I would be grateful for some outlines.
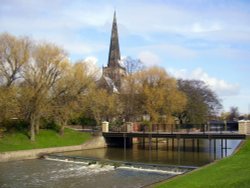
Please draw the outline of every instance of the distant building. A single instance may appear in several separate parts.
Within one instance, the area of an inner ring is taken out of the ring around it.
[[[119,93],[121,89],[122,85],[123,79],[126,75],[126,68],[122,66],[121,62],[120,53],[117,24],[116,17],[116,12],[114,12],[113,22],[112,26],[110,44],[108,60],[107,66],[103,67],[103,71],[102,76],[98,82],[98,85],[102,88],[104,88],[111,92]]]

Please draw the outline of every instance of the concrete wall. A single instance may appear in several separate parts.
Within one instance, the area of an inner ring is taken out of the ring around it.
[[[75,151],[80,150],[91,149],[102,148],[107,147],[105,140],[102,136],[98,136],[100,137],[95,137],[89,141],[81,145],[73,146],[58,147],[50,148],[37,149],[27,150],[14,151],[6,152],[0,152],[0,162],[4,162],[17,160],[32,159],[38,158],[45,154],[60,152]]]

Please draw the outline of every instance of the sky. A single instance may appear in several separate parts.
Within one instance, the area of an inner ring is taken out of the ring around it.
[[[107,64],[112,22],[114,10],[116,10],[121,55],[124,57],[129,56],[135,59],[140,59],[148,66],[154,65],[162,67],[173,77],[187,79],[199,79],[205,82],[218,96],[221,100],[225,111],[229,111],[230,107],[235,106],[239,108],[240,113],[250,113],[250,41],[250,0],[153,0],[135,0],[131,1],[125,0],[97,0],[93,1],[81,0],[0,0],[0,33],[5,32],[18,36],[28,36],[37,41],[46,41],[54,43],[64,48],[73,62],[79,59],[86,59],[94,61],[101,67]]]

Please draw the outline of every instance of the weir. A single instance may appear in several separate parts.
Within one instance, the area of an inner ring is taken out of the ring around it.
[[[88,166],[92,165],[96,165],[97,168],[101,168],[105,166],[110,166],[114,168],[115,169],[132,170],[137,171],[143,171],[147,172],[156,173],[170,174],[177,175],[185,173],[195,169],[199,167],[193,166],[177,166],[173,165],[155,164],[143,163],[137,162],[133,162],[114,160],[102,159],[85,157],[73,156],[68,156],[57,154],[50,154],[43,157],[45,158],[43,159],[63,162],[72,163],[82,164]]]

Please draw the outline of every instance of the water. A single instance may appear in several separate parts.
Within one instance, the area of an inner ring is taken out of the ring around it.
[[[70,188],[81,187],[92,188],[131,187],[139,187],[158,181],[171,177],[174,174],[158,173],[145,171],[141,171],[124,169],[116,169],[112,166],[102,166],[94,165],[86,166],[81,164],[69,163],[46,160],[28,160],[24,161],[12,162],[4,163],[0,163],[0,168],[1,172],[0,177],[1,187],[5,188],[14,187],[22,188],[37,187],[42,187],[46,188],[50,187],[57,188]]]
[[[223,149],[221,146],[221,140],[216,140],[215,146],[214,148],[214,143],[213,139],[210,144],[211,144],[209,149],[209,140],[199,140],[199,151],[196,147],[192,149],[192,140],[185,140],[185,148],[183,147],[183,143],[181,140],[179,149],[176,145],[177,145],[176,140],[174,141],[175,143],[173,150],[170,141],[168,149],[166,143],[162,142],[158,144],[158,149],[156,149],[156,144],[153,142],[150,150],[148,143],[143,150],[142,145],[134,143],[133,148],[127,148],[125,151],[124,148],[104,148],[92,150],[88,150],[69,152],[62,153],[62,155],[69,156],[78,156],[94,158],[102,159],[117,160],[136,162],[148,163],[161,164],[173,165],[184,166],[202,166],[220,158],[231,155],[240,142],[240,140],[227,140],[227,148],[225,148],[225,140],[223,140]],[[195,147],[197,144],[195,142]]]
[[[212,142],[209,149],[209,142],[206,140],[200,140],[198,151],[196,147],[194,152],[192,146],[192,140],[185,142],[185,152],[182,143],[180,143],[180,147],[174,147],[174,151],[172,151],[172,147],[167,148],[165,143],[160,143],[157,151],[155,143],[151,148],[147,145],[143,150],[141,145],[135,144],[133,148],[124,150],[123,148],[106,148],[62,153],[59,155],[68,156],[73,156],[93,158],[103,160],[129,161],[134,163],[129,166],[121,166],[117,168],[108,164],[89,164],[82,162],[70,162],[69,160],[59,161],[41,159],[0,163],[0,187],[6,188],[13,187],[23,188],[36,187],[74,188],[77,187],[96,188],[100,187],[104,188],[117,187],[140,187],[172,177],[178,174],[175,167],[171,167],[172,165],[191,166],[201,166],[214,160],[231,154],[241,141],[237,140],[227,140],[227,149],[225,149],[225,141],[222,148],[221,145],[221,140],[217,140],[215,144],[216,148],[214,148],[214,143]],[[152,167],[145,165],[133,165],[135,163],[132,162],[138,163],[137,162],[149,164],[153,163],[160,165],[157,167]],[[165,165],[171,166],[166,168]]]

